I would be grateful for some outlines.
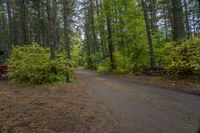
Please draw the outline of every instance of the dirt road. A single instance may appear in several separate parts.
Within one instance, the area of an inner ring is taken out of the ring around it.
[[[194,95],[172,91],[154,87],[151,87],[133,82],[115,78],[115,77],[99,74],[92,71],[82,69],[78,69],[77,72],[78,76],[86,82],[88,86],[93,92],[96,97],[100,98],[105,105],[109,108],[116,119],[119,123],[119,132],[122,133],[194,133],[198,132],[198,128],[200,127],[200,97]]]

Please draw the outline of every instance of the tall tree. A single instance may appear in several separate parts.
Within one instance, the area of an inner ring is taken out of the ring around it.
[[[27,23],[26,19],[27,21],[26,9],[26,5],[25,0],[21,0],[19,1],[20,7],[20,15],[21,23],[22,31],[23,43],[26,44],[28,43],[28,37],[27,32],[28,34],[27,29],[27,25],[26,21]]]
[[[187,37],[190,38],[190,28],[189,23],[188,10],[188,4],[187,0],[184,0],[184,6],[185,10],[184,8],[185,11],[184,16],[185,14],[185,19],[186,33]]]
[[[147,11],[147,5],[145,1],[143,0],[141,0],[141,3],[143,11],[145,21],[146,29],[148,39],[150,54],[150,59],[151,63],[150,61],[151,68],[154,68],[155,66],[155,61],[154,52],[152,40],[152,37],[150,29],[149,19]]]
[[[114,52],[113,38],[112,33],[113,35],[112,30],[112,24],[111,13],[111,9],[110,5],[111,7],[111,2],[108,0],[105,2],[106,18],[107,26],[108,38],[107,36],[108,42],[109,53],[110,61],[110,68],[111,66],[110,70],[113,71],[115,68],[116,70],[116,67],[113,54]]]
[[[9,36],[10,40],[9,38],[9,44],[8,45],[10,46],[8,46],[11,51],[12,44],[14,43],[13,34],[12,18],[11,13],[12,15],[11,8],[11,1],[9,0],[6,1],[7,13],[8,17],[9,31]]]
[[[47,9],[48,21],[48,26],[49,40],[50,44],[51,58],[53,61],[55,58],[55,52],[57,44],[56,26],[56,22],[57,14],[56,10],[57,6],[57,0],[52,0],[54,1],[48,0],[46,2]]]
[[[182,4],[181,0],[171,0],[172,4],[173,20],[173,39],[176,40],[180,39],[185,37],[185,31],[184,20],[183,15]]]
[[[69,36],[70,32],[69,27],[69,23],[70,19],[69,18],[71,11],[69,7],[70,1],[68,0],[63,0],[63,11],[64,9],[63,14],[64,18],[63,16],[64,20],[64,34],[65,48],[66,52],[67,50],[67,55],[69,59],[71,59],[70,50],[70,38]]]
[[[157,0],[150,0],[150,7],[151,21],[151,29],[152,31],[156,31],[157,29],[157,16],[156,18],[157,12]]]

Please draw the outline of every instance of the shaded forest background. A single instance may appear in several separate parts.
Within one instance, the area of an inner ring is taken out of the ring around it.
[[[4,64],[11,53],[14,46],[30,45],[34,42],[38,43],[41,47],[50,48],[50,57],[53,61],[56,57],[56,53],[64,52],[69,60],[75,61],[76,67],[80,65],[103,72],[125,73],[142,72],[150,68],[159,70],[166,69],[169,73],[184,74],[199,74],[200,72],[200,10],[200,0],[39,0],[0,0],[0,48],[4,54],[1,58],[1,64]]]

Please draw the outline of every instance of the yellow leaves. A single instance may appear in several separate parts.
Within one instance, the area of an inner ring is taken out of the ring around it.
[[[11,79],[20,83],[28,82],[29,83],[40,84],[56,82],[59,77],[61,77],[66,74],[67,71],[70,75],[71,74],[73,73],[73,69],[70,61],[67,60],[64,55],[60,54],[56,54],[56,59],[53,61],[50,60],[50,56],[49,49],[44,48],[40,47],[37,43],[32,45],[28,45],[19,47],[20,46],[13,48],[13,49],[12,53],[8,61],[9,72],[8,74],[10,79]],[[52,67],[56,67],[56,74],[52,71]],[[66,65],[67,66],[69,67],[67,69]]]
[[[166,57],[165,63],[165,67],[168,71],[170,74],[175,75],[185,74],[189,72],[196,73],[200,73],[200,55],[199,57],[200,49],[200,38],[196,37],[189,40],[185,40],[181,42],[177,43],[178,42],[171,42],[167,44],[166,43],[165,49],[167,52],[168,53]]]

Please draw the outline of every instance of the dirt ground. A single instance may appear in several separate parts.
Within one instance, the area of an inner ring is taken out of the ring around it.
[[[62,85],[35,86],[25,85],[12,85],[7,82],[2,82],[1,80],[0,85],[0,133],[31,133],[33,132],[42,133],[101,133],[105,132],[108,133],[115,132],[117,124],[113,117],[111,113],[102,103],[99,99],[92,95],[86,84],[82,81],[76,81],[78,82]]]
[[[154,75],[136,75],[131,74],[127,75],[118,75],[117,77],[121,79],[129,80],[135,82],[143,84],[150,86],[158,87],[160,88],[173,90],[183,92],[189,93],[197,95],[200,95],[200,78],[196,77],[192,77],[183,79],[175,79],[168,77],[170,76]]]
[[[162,76],[154,76],[142,75],[138,76],[134,75],[114,76],[110,76],[96,73],[92,71],[79,69],[81,70],[77,70],[78,78],[74,83],[67,84],[39,86],[27,85],[14,85],[6,81],[0,81],[0,133],[131,133],[134,131],[140,133],[169,132],[170,133],[196,131],[199,125],[199,98],[198,96],[171,91],[171,89],[188,92],[195,94],[200,94],[200,84],[199,80],[180,80],[176,81]]]
[[[107,107],[111,109],[113,113],[112,113],[119,122],[118,129],[118,133],[195,133],[199,130],[200,126],[200,96],[196,95],[174,91],[169,88],[167,89],[160,87],[156,87],[151,84],[156,82],[161,83],[161,80],[154,78],[154,82],[147,84],[147,81],[153,80],[153,77],[146,77],[138,76],[138,81],[134,80],[135,81],[126,80],[119,78],[116,76],[106,75],[94,72],[89,70],[79,69],[77,73],[81,79],[85,81],[91,90],[93,90],[94,94],[102,100]]]

